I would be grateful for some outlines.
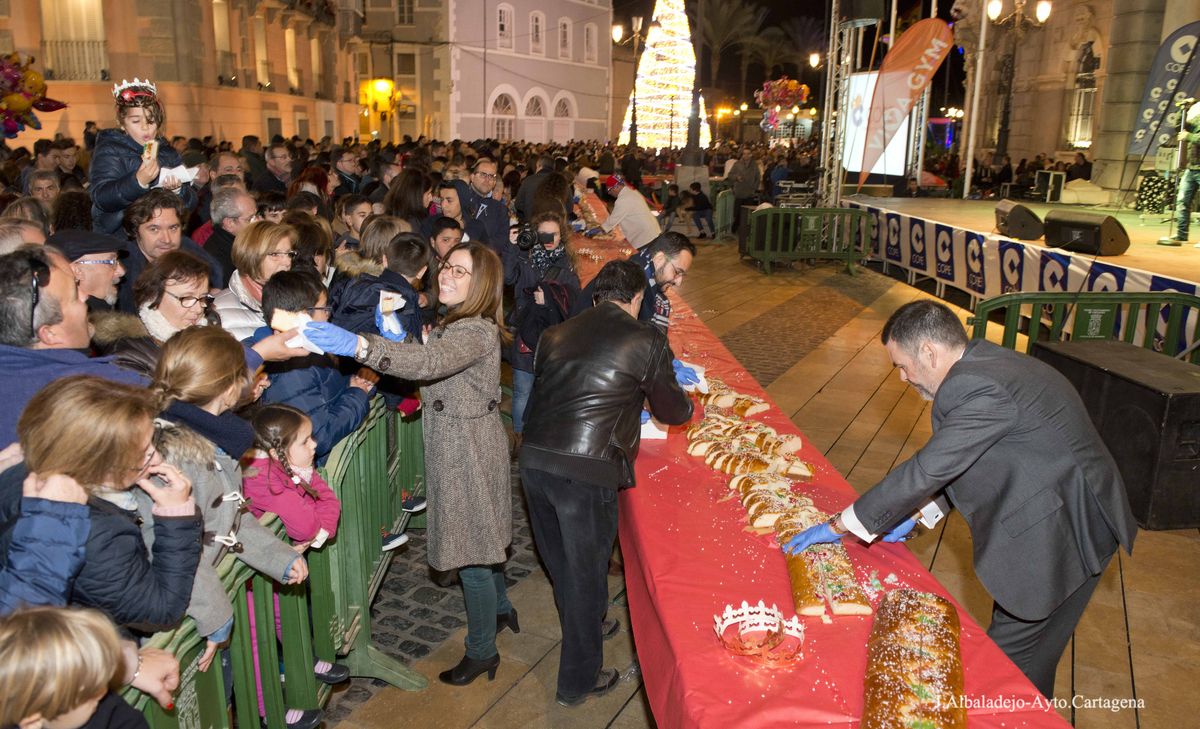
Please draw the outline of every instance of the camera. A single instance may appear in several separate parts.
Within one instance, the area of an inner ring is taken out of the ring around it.
[[[531,225],[527,224],[522,224],[517,231],[516,240],[516,244],[521,250],[525,251],[529,250],[538,243],[539,238],[537,230]]]

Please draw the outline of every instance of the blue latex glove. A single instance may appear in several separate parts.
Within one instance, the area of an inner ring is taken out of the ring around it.
[[[642,410],[640,417],[641,422],[643,425],[650,421],[651,417],[650,413],[646,410]]]
[[[916,525],[916,519],[910,518],[899,524],[882,537],[882,542],[893,543],[904,541]]]
[[[318,347],[328,353],[345,356],[353,356],[357,350],[358,342],[358,336],[329,322],[306,322],[302,334]]]
[[[603,229],[599,227],[596,227],[586,231],[584,235],[589,238],[594,237],[603,233]]]
[[[672,363],[677,383],[682,386],[690,386],[698,384],[700,381],[699,377],[694,369],[685,365],[679,359],[674,359]]]
[[[400,342],[404,341],[407,337],[407,333],[400,323],[398,315],[394,312],[385,316],[380,305],[377,305],[375,312],[375,322],[376,330],[385,338],[391,341]],[[397,334],[385,329],[385,319],[390,320],[395,328],[399,330]]]
[[[821,524],[811,527],[788,541],[783,547],[783,551],[788,554],[795,554],[814,544],[831,543],[840,541],[846,535],[840,535],[835,533],[828,522],[822,522]]]

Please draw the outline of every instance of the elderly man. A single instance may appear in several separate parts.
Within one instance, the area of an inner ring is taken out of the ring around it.
[[[136,313],[133,297],[133,283],[148,264],[165,253],[181,248],[200,257],[210,266],[209,284],[215,289],[223,288],[225,272],[213,257],[182,233],[182,220],[185,213],[184,205],[177,195],[160,188],[149,191],[132,204],[125,212],[124,226],[130,241],[127,245],[128,257],[125,262],[126,274],[119,288],[118,307],[121,311]]]
[[[227,288],[229,280],[235,268],[232,256],[233,244],[236,237],[246,226],[258,220],[257,205],[251,195],[237,188],[228,188],[217,191],[214,195],[211,206],[212,232],[205,243],[205,250],[215,259],[222,270],[221,288]]]
[[[623,178],[613,175],[604,182],[609,194],[615,196],[616,200],[609,215],[599,228],[588,231],[589,236],[603,232],[610,233],[619,225],[626,240],[635,248],[643,248],[659,235],[661,228],[657,218],[651,210],[644,196],[637,190],[629,186]]]
[[[664,331],[668,330],[671,310],[671,303],[667,295],[668,289],[681,285],[697,251],[696,246],[685,236],[673,230],[661,234],[648,246],[628,259],[639,266],[643,272],[645,284],[638,317],[640,321],[652,323]],[[589,284],[576,300],[570,315],[574,316],[592,307],[594,303],[594,284]]]
[[[791,554],[815,544],[838,541],[850,533],[869,543],[879,538],[891,542],[906,538],[919,515],[927,525],[938,518],[945,498],[961,512],[971,531],[976,575],[995,599],[989,635],[1045,696],[1052,697],[1057,664],[1105,569],[1120,544],[1131,551],[1136,528],[1120,473],[1073,386],[1057,371],[1038,360],[981,340],[968,341],[958,318],[943,304],[925,299],[901,306],[884,325],[881,339],[901,378],[932,402],[932,436],[925,446],[833,519],[806,530],[783,546]]]
[[[0,255],[9,253],[25,245],[41,245],[45,243],[46,237],[45,231],[41,225],[32,221],[20,218],[10,217],[2,217],[0,221]]]
[[[291,152],[285,144],[279,143],[272,143],[266,152],[264,173],[255,178],[251,186],[252,190],[259,193],[272,192],[278,192],[286,194],[289,182],[291,181],[294,158]]]
[[[118,286],[126,271],[120,260],[121,256],[127,255],[126,242],[113,236],[97,232],[77,230],[64,230],[55,233],[46,240],[46,244],[52,246],[64,255],[78,283],[79,291],[90,312],[112,310],[118,300]]]
[[[568,707],[611,691],[617,683],[617,670],[602,670],[604,641],[620,628],[616,620],[604,620],[608,602],[607,568],[617,530],[617,489],[634,485],[634,467],[640,440],[640,416],[644,402],[661,422],[678,425],[690,420],[694,405],[678,384],[672,352],[664,331],[637,320],[645,290],[641,267],[627,260],[607,263],[592,282],[596,307],[545,332],[538,345],[534,366],[535,381],[529,403],[520,458],[521,478],[528,502],[534,541],[551,577],[562,630],[556,701]]]

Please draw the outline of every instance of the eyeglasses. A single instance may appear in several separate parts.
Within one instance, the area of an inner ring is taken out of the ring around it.
[[[230,219],[237,220],[244,220],[248,223],[252,223],[257,221],[261,219],[261,217],[257,212],[251,214],[247,216],[237,216]]]
[[[681,280],[685,277],[687,273],[687,269],[679,267],[675,262],[671,261],[670,264],[675,273],[671,280]]]
[[[119,263],[118,259],[103,259],[99,260],[79,260],[72,262],[81,265],[103,265],[114,266]]]
[[[198,296],[180,296],[164,289],[165,293],[176,299],[180,306],[186,309],[191,309],[198,303],[203,303],[204,309],[212,304],[214,297],[208,295]]]
[[[36,317],[36,309],[40,300],[40,288],[49,285],[50,273],[48,265],[43,261],[35,259],[30,259],[31,285],[30,330],[30,338],[35,340],[37,336]]]
[[[311,316],[312,316],[319,312],[327,313],[328,314],[332,312],[332,307],[328,306],[323,306],[321,307],[311,307],[304,310]]]
[[[451,275],[454,279],[461,279],[471,274],[471,271],[462,266],[443,263],[439,270],[444,271],[449,271]]]
[[[290,259],[295,259],[297,252],[293,251],[274,251],[267,253],[268,256],[277,258],[282,257],[286,257]]]
[[[155,456],[158,452],[155,440],[158,434],[158,427],[156,423],[155,428],[155,432],[147,448],[145,458],[140,466],[132,467],[128,470],[139,474],[146,470],[151,464]]]
[[[472,174],[478,175],[488,180],[493,180],[497,179],[497,175],[493,173],[489,173],[480,171],[476,171]]]

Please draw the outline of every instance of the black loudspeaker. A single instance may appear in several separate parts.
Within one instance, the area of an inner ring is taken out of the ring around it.
[[[1140,347],[1116,341],[1077,341],[1035,344],[1031,354],[1063,373],[1079,392],[1096,427],[1115,460],[1124,481],[1133,515],[1144,529],[1200,528],[1200,367]]]
[[[1048,247],[1059,247],[1073,252],[1104,256],[1116,256],[1125,253],[1130,244],[1129,236],[1121,223],[1111,215],[1072,210],[1051,210],[1046,216],[1044,226],[1045,242]]]
[[[842,18],[846,20],[860,20],[881,19],[886,17],[884,0],[844,0],[840,5]]]
[[[1006,199],[997,204],[995,210],[996,227],[1001,235],[1020,240],[1035,240],[1042,237],[1044,233],[1043,223],[1037,215],[1027,207],[1011,200]]]

